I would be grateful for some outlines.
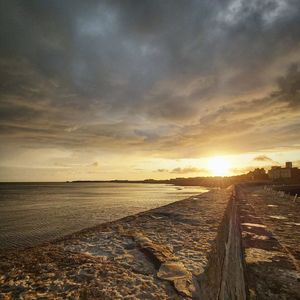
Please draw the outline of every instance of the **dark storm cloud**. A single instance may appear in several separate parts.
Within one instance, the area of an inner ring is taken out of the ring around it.
[[[124,150],[130,148],[176,156],[200,154],[212,150],[218,142],[225,150],[232,151],[258,150],[266,147],[293,146],[293,139],[300,127],[296,117],[299,112],[299,70],[300,2],[295,0],[241,1],[154,1],[114,1],[32,1],[3,0],[0,5],[0,133],[4,141],[34,147],[57,147],[74,149],[87,148]],[[257,96],[251,95],[270,87],[275,92]],[[271,141],[264,139],[267,134],[274,135]],[[286,119],[284,126],[279,121],[281,117]],[[195,140],[199,146],[194,150]],[[246,142],[240,143],[242,137]]]
[[[292,64],[289,68],[287,74],[283,76],[278,79],[279,91],[275,92],[272,97],[278,97],[280,100],[288,102],[291,106],[296,108],[299,107],[300,103],[300,64]]]

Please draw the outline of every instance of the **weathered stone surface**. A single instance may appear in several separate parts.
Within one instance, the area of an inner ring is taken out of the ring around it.
[[[240,212],[242,236],[242,242],[244,257],[245,274],[248,290],[248,298],[253,299],[300,299],[300,284],[299,261],[297,255],[299,250],[300,234],[284,224],[286,219],[293,220],[299,220],[299,208],[292,203],[282,199],[278,199],[272,192],[266,191],[261,187],[242,186],[238,188],[238,197],[240,208]],[[274,216],[281,216],[275,219]],[[291,249],[292,244],[295,248]]]
[[[35,299],[46,296],[50,299],[149,299],[181,299],[198,298],[202,277],[207,268],[210,253],[215,252],[216,240],[223,228],[224,214],[231,194],[231,190],[213,190],[213,191],[146,212],[79,232],[58,241],[29,249],[0,254],[0,298],[13,299],[13,286],[23,286],[22,291],[18,290],[24,299]],[[219,280],[219,276],[213,280]]]
[[[182,279],[186,278],[191,277],[191,273],[188,271],[186,269],[182,263],[180,262],[174,262],[170,261],[172,262],[167,262],[162,264],[157,275],[158,277],[166,280],[173,281],[177,279]]]
[[[182,294],[186,296],[192,296],[192,292],[195,291],[195,287],[193,286],[192,279],[192,274],[187,270],[183,264],[184,263],[171,261],[170,262],[166,262],[161,265],[159,271],[157,275],[160,279],[167,280],[173,283],[174,286],[177,291]]]
[[[137,244],[140,250],[146,254],[153,262],[158,268],[160,264],[161,264],[176,258],[168,246],[155,243],[141,233],[140,232],[138,233],[134,233],[133,237]]]
[[[244,185],[234,189],[216,190],[143,213],[82,231],[55,242],[32,248],[0,254],[0,299],[176,299],[245,299],[247,294],[247,299],[300,299],[299,249],[300,245],[300,205],[262,188]]]

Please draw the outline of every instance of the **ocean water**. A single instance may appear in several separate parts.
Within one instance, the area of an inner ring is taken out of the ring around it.
[[[178,187],[170,185],[155,184],[111,183],[27,183],[19,184],[11,183],[9,184],[0,184],[0,249],[12,249],[35,245],[102,223],[118,219],[126,216],[157,207],[207,191],[204,187]]]

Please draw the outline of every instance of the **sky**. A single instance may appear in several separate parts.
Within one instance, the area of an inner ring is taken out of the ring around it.
[[[87,179],[134,179],[209,176],[208,161],[215,156],[220,156],[230,163],[230,175],[239,174],[256,167],[268,167],[290,160],[299,165],[300,157],[300,0],[294,0],[128,0],[86,1],[66,0],[1,0],[0,8],[0,181],[53,181]]]

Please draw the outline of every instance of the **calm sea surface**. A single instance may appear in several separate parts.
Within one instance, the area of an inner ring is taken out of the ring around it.
[[[171,185],[151,184],[126,184],[104,183],[39,183],[31,184],[0,184],[0,249],[8,249],[34,245],[57,238],[82,229],[160,206],[207,191],[201,187],[176,187]]]

